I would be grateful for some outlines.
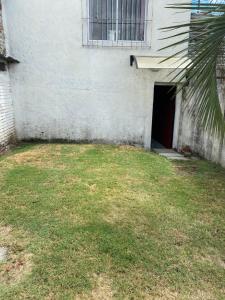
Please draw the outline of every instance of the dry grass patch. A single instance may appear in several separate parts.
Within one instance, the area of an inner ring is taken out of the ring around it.
[[[113,205],[109,205],[108,213],[103,215],[103,218],[107,223],[112,224],[120,223],[121,221],[125,222],[128,219],[129,215],[129,209],[120,208],[122,207],[115,204]]]
[[[212,164],[204,161],[172,162],[158,156],[131,146],[89,145],[23,145],[0,159],[0,220],[6,224],[10,224],[14,227],[0,226],[0,244],[4,258],[4,246],[10,250],[8,262],[0,265],[0,279],[3,283],[0,290],[0,299],[77,299],[160,299],[176,299],[180,300],[199,299],[223,299],[225,271],[224,254],[225,242],[224,238],[225,226],[225,198],[224,171]],[[28,233],[16,230],[18,228],[28,229]]]
[[[144,150],[141,148],[130,145],[121,145],[117,147],[116,150],[117,151],[121,151],[123,152],[126,151],[124,152],[128,151],[132,151],[139,152]]]
[[[202,256],[204,255],[195,256],[195,260],[198,261],[203,262],[209,265],[213,265],[219,267],[223,269],[225,269],[225,260],[220,257],[219,254],[216,254],[212,255],[206,255]]]
[[[42,162],[45,158],[49,157],[50,152],[48,147],[46,146],[48,145],[40,145],[42,146],[37,146],[33,149],[23,152],[17,153],[13,155],[8,157],[7,160],[14,162],[18,164],[37,163],[38,163]]]
[[[27,165],[36,167],[41,168],[51,169],[54,168],[62,170],[63,170],[67,167],[64,164],[59,161],[59,159],[61,155],[61,146],[55,147],[53,151],[49,146],[50,145],[39,145],[41,146],[37,146],[33,149],[27,151],[14,154],[7,157],[6,162],[10,163],[14,165],[16,164],[19,165]]]
[[[180,246],[190,241],[190,239],[185,233],[180,230],[176,228],[174,228],[169,234],[172,240],[173,238],[175,245]]]
[[[179,296],[178,292],[174,291],[171,290],[163,287],[159,287],[158,290],[158,292],[151,294],[153,295],[148,295],[144,294],[142,295],[144,300],[175,300],[182,299]]]
[[[95,149],[95,145],[93,144],[89,144],[83,145],[77,144],[79,145],[67,145],[67,146],[69,150],[71,146],[71,148],[72,152],[66,153],[65,156],[70,158],[74,158],[78,157],[83,154],[92,149]],[[74,147],[76,147],[76,151],[74,151]]]
[[[85,219],[81,217],[81,216],[76,213],[76,211],[72,211],[71,209],[66,207],[65,205],[64,207],[62,202],[62,207],[58,210],[51,214],[56,218],[61,221],[62,219],[71,225],[76,225],[74,226],[81,225],[85,225],[86,223]]]
[[[184,291],[180,291],[180,292],[174,290],[174,291],[168,288],[160,287],[159,287],[157,292],[156,292],[151,295],[147,295],[143,294],[142,297],[142,299],[147,300],[215,300],[214,292],[208,286],[204,289],[206,290],[197,290],[194,292],[189,294],[188,292],[186,295]]]
[[[111,281],[106,275],[100,274],[102,275],[96,275],[94,276],[95,286],[93,290],[88,294],[82,294],[78,296],[75,297],[76,300],[112,300],[113,298],[113,293],[111,285]]]
[[[26,248],[28,243],[28,239],[24,233],[20,232],[16,232],[12,227],[8,226],[3,226],[3,224],[0,228],[0,246],[7,248],[7,261],[0,263],[0,284],[11,285],[16,284],[23,280],[26,276],[30,274],[32,270],[32,255],[26,251]]]
[[[97,190],[98,192],[98,188],[97,184],[86,184],[87,187],[89,191],[88,193],[91,194],[96,194]]]
[[[193,300],[208,300],[225,299],[223,298],[215,298],[215,292],[211,287],[207,286],[206,285],[205,290],[197,290],[193,293],[189,294],[185,297],[179,297],[176,299]],[[225,290],[220,290],[221,294],[225,295]]]

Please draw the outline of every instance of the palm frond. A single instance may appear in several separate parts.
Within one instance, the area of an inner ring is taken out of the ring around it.
[[[194,113],[200,125],[212,135],[225,136],[225,122],[224,113],[220,101],[218,91],[218,82],[225,84],[225,1],[214,1],[207,4],[194,4],[186,3],[169,5],[169,8],[176,9],[198,11],[199,13],[198,17],[192,18],[190,23],[174,25],[163,29],[170,34],[164,39],[176,38],[176,42],[170,44],[162,49],[183,45],[183,48],[170,57],[179,56],[183,58],[188,57],[191,61],[187,66],[184,71],[181,71],[175,76],[180,85],[180,90],[190,82],[187,92],[187,97],[189,100],[190,114]]]

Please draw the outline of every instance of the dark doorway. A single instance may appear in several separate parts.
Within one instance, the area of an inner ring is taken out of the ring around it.
[[[154,100],[153,111],[152,134],[152,143],[160,147],[164,147],[170,149],[173,147],[173,142],[174,122],[175,118],[176,96],[176,86],[170,86],[156,85],[154,89]]]

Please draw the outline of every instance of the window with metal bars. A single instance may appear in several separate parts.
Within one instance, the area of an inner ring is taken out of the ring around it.
[[[224,2],[221,0],[192,0],[192,4],[194,5],[194,9],[193,12],[195,13],[199,13],[200,11],[200,6],[203,4],[218,3]]]
[[[131,42],[144,43],[146,40],[146,36],[148,21],[147,15],[148,13],[148,0],[87,0],[88,8],[87,28],[88,40],[89,42],[94,41],[108,41],[114,44],[122,42],[120,41]]]

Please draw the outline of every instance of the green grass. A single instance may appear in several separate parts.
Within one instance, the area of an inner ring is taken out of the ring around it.
[[[93,145],[42,145],[28,144],[17,148],[9,154],[0,157],[0,246],[7,246],[10,250],[9,261],[0,264],[0,299],[205,299],[225,299],[225,170],[211,163],[205,161],[171,162],[154,154],[130,147],[124,147]]]

